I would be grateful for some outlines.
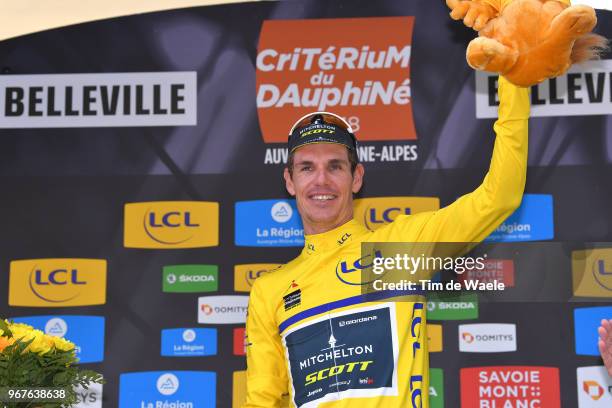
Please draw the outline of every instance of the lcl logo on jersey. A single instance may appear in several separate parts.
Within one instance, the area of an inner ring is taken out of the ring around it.
[[[278,268],[283,264],[272,264],[274,263],[267,264],[261,263],[263,264],[240,264],[234,266],[234,291],[239,292],[250,292],[252,285],[257,278],[266,273]]]
[[[427,211],[431,211],[439,209],[440,205],[439,198],[435,197],[379,197],[375,198],[367,198],[354,200],[354,207],[355,219],[360,220],[369,230],[375,230],[387,224],[392,222],[400,215],[409,215]]]
[[[10,265],[9,294],[9,305],[16,306],[56,307],[94,305],[104,304],[106,300],[106,272],[107,264],[106,260],[90,259],[37,259],[12,261]]]
[[[374,257],[375,258],[383,257],[381,251],[377,250],[373,254],[369,254],[354,260],[340,260],[336,266],[336,277],[343,283],[349,285],[359,285],[361,286],[370,284],[375,280],[367,281],[362,281],[362,276],[361,271],[372,266]],[[376,279],[380,279],[381,275],[377,275]]]
[[[125,219],[124,226],[124,246],[131,248],[148,248],[157,249],[180,248],[192,248],[218,246],[219,224],[219,204],[215,202],[193,201],[171,201],[169,202],[153,202],[131,203],[126,204],[124,210]]]

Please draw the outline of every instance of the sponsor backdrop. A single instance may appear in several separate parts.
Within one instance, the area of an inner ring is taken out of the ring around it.
[[[301,1],[263,2],[174,10],[82,24],[0,42],[0,171],[3,197],[0,266],[0,314],[75,341],[83,365],[103,372],[108,384],[81,391],[80,407],[154,407],[159,406],[238,407],[245,393],[244,324],[249,291],[254,279],[296,256],[304,238],[296,203],[284,191],[281,174],[288,155],[283,143],[292,120],[311,110],[334,110],[350,121],[360,139],[359,154],[367,172],[366,183],[355,204],[355,217],[373,230],[401,215],[436,210],[476,187],[485,174],[494,140],[492,126],[497,104],[495,76],[471,71],[464,60],[466,44],[475,33],[450,19],[444,2],[390,1]],[[542,294],[539,302],[490,303],[474,292],[455,296],[431,295],[428,304],[432,407],[610,407],[612,383],[602,370],[595,346],[598,320],[612,315],[612,245],[580,242],[612,242],[611,190],[608,186],[612,175],[612,54],[602,60],[575,67],[566,75],[533,88],[528,181],[522,206],[486,240],[509,249],[487,260],[486,271],[467,271],[462,279],[504,282],[508,287]],[[556,241],[556,260],[530,266],[530,241]],[[599,10],[599,32],[612,38],[612,12]],[[524,248],[514,257],[513,244]]]

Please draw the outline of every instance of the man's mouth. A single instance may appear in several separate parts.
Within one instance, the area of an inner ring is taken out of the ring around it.
[[[321,202],[332,200],[336,198],[337,198],[337,196],[333,194],[313,194],[308,196],[310,199]]]

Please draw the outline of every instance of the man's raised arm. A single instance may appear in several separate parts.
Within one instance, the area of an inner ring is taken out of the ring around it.
[[[422,213],[411,216],[400,216],[388,227],[389,238],[405,241],[434,242],[480,242],[499,226],[502,222],[518,208],[521,203],[526,177],[528,141],[529,89],[517,87],[500,76],[499,81],[499,96],[500,102],[498,118],[494,125],[496,137],[493,153],[489,169],[481,185],[472,192],[461,197],[451,204],[437,211]]]

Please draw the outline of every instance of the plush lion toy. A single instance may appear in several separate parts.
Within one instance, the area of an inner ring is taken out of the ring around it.
[[[597,21],[594,9],[583,5],[570,6],[569,0],[445,0],[451,11],[450,15],[454,20],[462,20],[466,26],[472,27],[479,32],[479,37],[471,41],[467,49],[467,62],[472,68],[501,74],[516,85],[526,87],[563,74],[574,64],[597,58],[606,49],[607,38],[591,33]]]

